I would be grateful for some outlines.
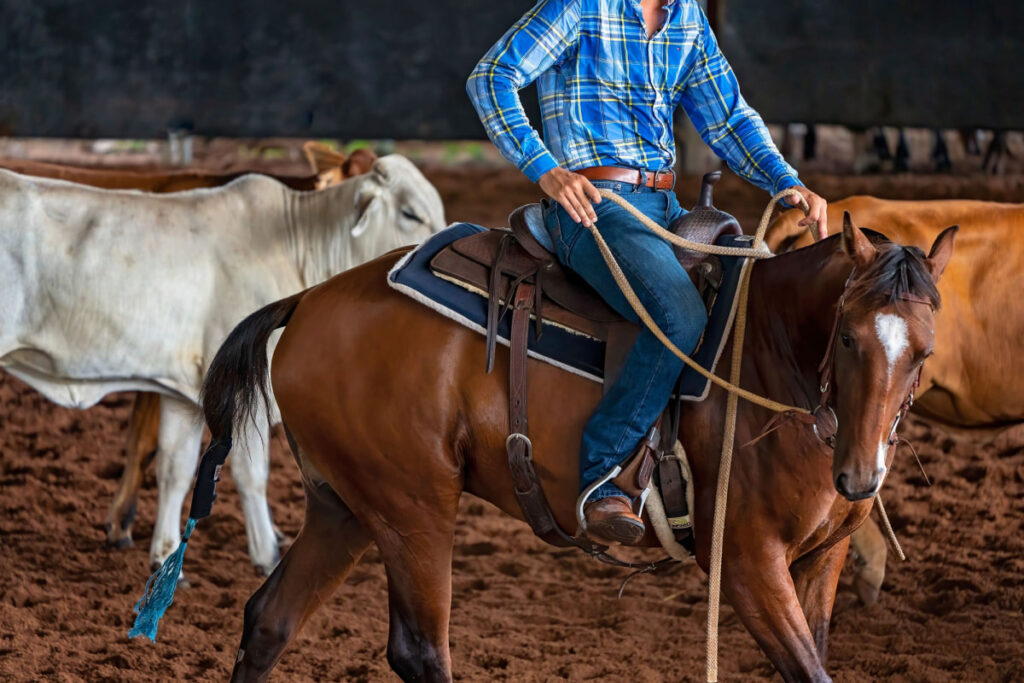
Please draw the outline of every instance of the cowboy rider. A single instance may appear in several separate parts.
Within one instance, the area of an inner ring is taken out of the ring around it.
[[[613,202],[601,202],[600,188],[613,190],[664,228],[684,213],[675,195],[673,112],[681,104],[704,140],[737,174],[772,194],[795,187],[807,202],[810,210],[801,225],[817,224],[820,236],[827,235],[826,202],[801,184],[772,141],[761,117],[742,99],[736,79],[697,0],[540,0],[484,56],[468,79],[467,91],[490,137],[502,154],[555,201],[546,203],[545,222],[557,246],[559,260],[583,277],[617,312],[634,321],[638,319],[614,281],[588,228],[593,223],[607,242],[645,308],[677,347],[688,353],[696,347],[706,323],[706,309],[671,247]],[[580,455],[581,491],[629,457],[667,403],[684,364],[644,328],[631,350],[618,380],[605,395],[584,430]],[[631,544],[642,538],[645,526],[625,493],[608,481],[594,490],[585,509],[588,535],[598,541]],[[543,141],[525,115],[517,91],[537,80],[544,130]]]

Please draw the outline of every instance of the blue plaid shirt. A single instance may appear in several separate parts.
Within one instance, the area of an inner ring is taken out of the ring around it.
[[[648,41],[640,0],[542,0],[511,28],[480,61],[467,82],[468,93],[490,137],[502,154],[534,182],[557,165],[573,171],[590,166],[609,165],[655,170],[673,169],[675,158],[673,111],[681,104],[707,144],[739,175],[773,194],[799,183],[797,175],[777,151],[761,118],[742,98],[735,76],[721,51],[704,13],[695,0],[664,0],[667,16],[663,28]],[[537,80],[546,146],[530,123],[518,97],[518,90]]]

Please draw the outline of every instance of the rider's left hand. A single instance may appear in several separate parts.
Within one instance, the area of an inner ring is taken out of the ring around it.
[[[823,198],[807,188],[799,185],[792,188],[800,193],[802,197],[806,200],[809,209],[806,213],[806,217],[797,224],[802,227],[808,227],[813,223],[817,223],[817,234],[816,239],[823,239],[828,236],[827,219],[827,203]],[[790,202],[801,207],[803,207],[795,202]]]

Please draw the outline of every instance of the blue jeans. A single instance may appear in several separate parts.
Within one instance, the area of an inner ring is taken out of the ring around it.
[[[626,360],[620,377],[604,396],[584,430],[580,456],[581,491],[607,473],[631,454],[665,407],[684,364],[644,327]],[[689,354],[696,347],[707,321],[706,309],[692,281],[678,261],[671,246],[614,203],[606,199],[595,206],[598,230],[609,246],[635,292],[656,323],[681,351]],[[554,202],[546,202],[545,223],[557,247],[559,260],[585,279],[616,311],[633,322],[640,322],[614,280],[589,230],[569,217],[568,213]],[[673,192],[608,181],[596,181],[594,186],[613,190],[664,228],[685,213]],[[591,500],[626,494],[608,482],[595,491]]]

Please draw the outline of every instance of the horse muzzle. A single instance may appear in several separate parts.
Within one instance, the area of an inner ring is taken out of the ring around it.
[[[878,493],[887,470],[883,467],[873,472],[867,481],[858,481],[859,478],[852,477],[845,472],[838,475],[835,480],[835,487],[838,493],[851,502],[855,502],[872,497]]]

